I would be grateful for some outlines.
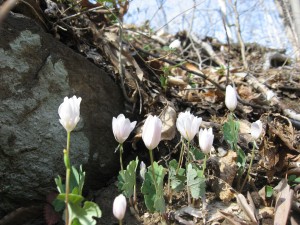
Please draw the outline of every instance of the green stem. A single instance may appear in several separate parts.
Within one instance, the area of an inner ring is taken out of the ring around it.
[[[65,157],[66,175],[66,182],[65,199],[65,208],[66,212],[65,215],[65,219],[66,225],[69,225],[70,221],[69,220],[69,212],[68,205],[69,199],[68,197],[70,189],[69,184],[70,186],[70,168],[71,170],[69,154],[70,150],[70,132],[67,132],[67,147],[66,151],[64,151]]]
[[[121,144],[119,145],[120,157],[120,161],[121,171],[123,172],[124,169],[123,166],[122,156],[123,152],[123,144]]]
[[[190,163],[190,158],[189,149],[190,141],[188,141],[187,152],[186,168],[186,172],[187,172],[187,168],[189,163]],[[191,198],[190,191],[187,183],[187,188],[188,200],[188,204],[191,205]]]
[[[153,155],[152,150],[149,149],[150,159],[151,160],[152,174],[155,187],[156,193],[157,191],[157,186],[155,174],[154,170],[153,159]]]
[[[134,208],[136,209],[137,200],[136,193],[136,184],[132,187],[134,187],[133,200]]]
[[[207,159],[207,155],[205,153],[205,157],[203,163],[203,167],[202,165],[203,169],[203,177],[204,175],[204,171],[205,173]]]
[[[119,220],[119,225],[122,225],[122,220]]]
[[[252,166],[254,157],[254,151],[256,146],[256,142],[254,140],[253,142],[253,147],[252,149],[250,162],[246,177],[245,176],[245,180],[243,182],[242,186],[240,190],[243,190],[244,186],[246,183],[246,182],[248,179],[249,178]]]
[[[182,165],[183,156],[184,150],[184,140],[182,137],[182,144],[180,154],[178,165],[176,171],[176,175],[178,175],[178,172]]]
[[[190,145],[190,141],[188,139],[187,152],[187,162],[186,164],[187,166],[190,162],[190,148],[189,150]]]

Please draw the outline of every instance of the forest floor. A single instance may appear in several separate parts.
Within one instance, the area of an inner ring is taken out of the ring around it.
[[[62,4],[56,4],[60,10],[49,9],[47,17],[51,32],[63,42],[108,72],[121,86],[126,102],[128,115],[138,121],[143,121],[147,114],[159,115],[164,125],[162,140],[154,158],[163,165],[174,158],[178,159],[180,148],[180,136],[176,130],[176,120],[178,113],[188,110],[196,116],[203,117],[201,128],[212,127],[215,135],[214,148],[207,165],[206,178],[206,202],[196,201],[192,206],[187,204],[187,195],[184,191],[173,194],[173,202],[167,205],[165,220],[170,224],[299,224],[300,201],[298,192],[300,172],[300,65],[284,54],[284,50],[267,48],[254,44],[245,43],[245,59],[242,58],[240,45],[235,43],[222,43],[215,39],[208,37],[200,39],[185,31],[179,32],[174,36],[166,33],[152,33],[148,26],[138,27],[123,24],[120,32],[118,24],[112,24],[106,11],[88,9],[77,15],[78,9],[71,9],[62,14],[63,8]],[[244,173],[238,177],[237,153],[231,149],[224,139],[222,128],[227,119],[228,111],[224,103],[225,95],[225,87],[229,84],[235,86],[239,97],[239,103],[234,113],[240,124],[238,144],[245,154],[246,158]],[[94,198],[102,210],[103,215],[98,224],[118,224],[112,213],[112,201],[119,193],[116,182],[118,178],[112,178],[106,187],[93,193]],[[129,206],[123,223],[128,225],[141,224],[160,224],[162,216],[157,213],[149,213],[143,203],[143,197],[139,191],[140,181],[138,181],[138,211]],[[125,148],[125,157],[133,159],[137,155],[147,162],[146,149],[140,146],[142,122],[141,122]],[[250,131],[250,124],[258,119],[262,121],[264,132],[258,143],[249,179],[246,179],[246,173],[250,162],[252,146]],[[167,46],[176,39],[180,40],[180,46],[173,50]],[[202,203],[207,205],[204,213]],[[193,146],[199,149],[196,141]],[[245,179],[247,184],[242,184]]]

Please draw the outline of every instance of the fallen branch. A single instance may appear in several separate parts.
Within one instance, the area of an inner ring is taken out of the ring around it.
[[[294,120],[300,121],[300,114],[297,114],[294,110],[290,109],[288,109],[286,105],[281,101],[280,100],[273,91],[272,91],[265,85],[260,82],[250,73],[249,73],[245,76],[245,80],[252,86],[261,93],[262,93],[265,98],[269,101],[271,105],[276,106],[278,107],[280,112],[281,112],[286,116],[293,119]]]

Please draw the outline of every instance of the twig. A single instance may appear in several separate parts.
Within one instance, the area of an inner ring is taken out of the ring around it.
[[[196,72],[187,68],[186,67],[175,62],[164,58],[161,58],[161,56],[146,51],[138,47],[131,45],[133,48],[143,53],[153,57],[162,61],[170,64],[171,65],[176,65],[177,67],[182,69],[188,72],[199,76],[206,80],[207,80],[216,86],[219,90],[224,91],[225,91],[225,87],[222,86],[217,83],[202,73],[198,72]]]
[[[220,66],[224,66],[225,64],[225,62],[219,57],[218,56],[215,52],[210,44],[206,42],[202,41],[198,38],[195,35],[191,34],[191,37],[195,43],[199,44],[206,52],[214,62]],[[203,60],[202,64],[204,62]]]
[[[0,25],[1,25],[3,21],[6,17],[7,15],[10,11],[12,9],[18,4],[18,0],[6,0],[8,1],[3,1],[5,2],[1,5],[0,10]]]
[[[163,58],[162,59],[159,55],[148,52],[138,47],[134,46],[130,43],[131,46],[136,50],[153,57],[162,61],[170,64],[171,65],[176,65],[176,67],[180,68],[192,74],[197,75],[205,80],[207,80],[212,83],[215,87],[224,92],[225,92],[225,87],[217,83],[208,77],[204,74],[199,72],[196,72],[187,68],[179,63],[179,64],[173,61]],[[260,105],[253,104],[242,99],[238,96],[238,101],[244,105],[246,105],[250,106],[254,108],[264,109],[265,110],[270,109],[270,107],[268,107]],[[143,58],[139,55],[138,53],[139,57]]]
[[[86,13],[100,9],[103,9],[103,6],[99,6],[94,8],[93,8],[83,11],[77,13],[63,18],[59,21],[62,21],[76,17]],[[101,11],[101,13],[110,13],[110,11],[108,10],[105,10]]]
[[[222,18],[223,26],[225,30],[226,38],[228,47],[228,51],[227,56],[229,56],[231,49],[230,39],[228,33],[226,22],[225,19],[226,21],[225,15],[223,15]],[[227,70],[226,75],[226,87],[229,83],[229,77],[230,67],[229,69],[230,65],[230,59],[231,58],[227,57],[227,67],[226,72]]]
[[[184,14],[197,6],[203,3],[203,1],[199,1],[201,2],[197,4],[192,7],[191,7],[187,9],[175,16],[170,20],[162,26],[155,31],[154,33],[156,33],[163,28],[167,26],[169,26],[167,25],[178,17]]]
[[[233,3],[233,8],[235,16],[235,20],[237,32],[238,39],[240,44],[241,52],[244,68],[246,70],[248,70],[248,66],[245,55],[245,47],[241,33],[241,31],[239,19],[239,15],[237,9],[237,0],[235,0],[234,5]]]

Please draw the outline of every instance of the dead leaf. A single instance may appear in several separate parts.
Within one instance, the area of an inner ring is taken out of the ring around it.
[[[245,213],[250,219],[252,222],[256,222],[257,225],[257,220],[255,216],[255,208],[254,208],[250,205],[248,203],[245,197],[241,194],[237,194],[236,197],[238,205],[240,206]]]
[[[160,118],[162,122],[162,129],[161,140],[171,140],[175,137],[176,131],[176,122],[177,114],[174,108],[169,105],[165,107],[160,116]]]
[[[236,161],[237,155],[235,151],[229,150],[227,154],[219,159],[220,177],[220,181],[218,178],[214,178],[212,182],[212,188],[214,191],[219,197],[223,202],[228,202],[235,197],[231,189],[231,186],[237,172],[237,166]]]
[[[249,223],[246,223],[244,222],[236,216],[232,214],[224,212],[225,211],[219,211],[225,219],[233,225],[249,225]]]
[[[275,210],[274,221],[274,225],[285,225],[289,216],[291,206],[293,197],[293,190],[290,189],[290,187],[287,182],[286,179],[284,179],[280,181],[280,183],[273,189],[277,191],[278,191],[277,197],[276,200]]]

